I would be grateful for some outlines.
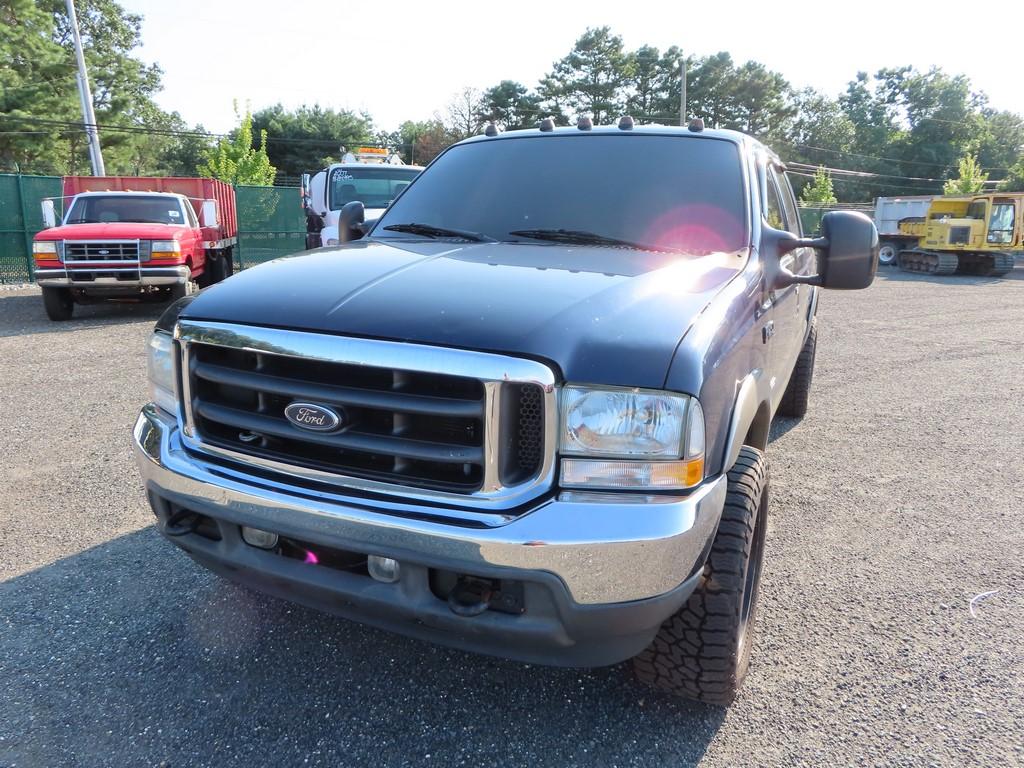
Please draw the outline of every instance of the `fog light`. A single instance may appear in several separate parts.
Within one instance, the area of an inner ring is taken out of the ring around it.
[[[273,549],[278,543],[279,538],[278,534],[246,526],[241,527],[241,534],[244,541],[251,546],[263,549]]]
[[[398,581],[400,574],[400,566],[398,562],[391,558],[372,555],[368,557],[367,565],[370,576],[379,582],[392,583]]]

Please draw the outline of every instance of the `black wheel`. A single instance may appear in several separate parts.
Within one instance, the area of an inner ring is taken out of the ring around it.
[[[67,321],[73,316],[74,302],[70,290],[65,288],[42,287],[43,302],[46,313],[51,321]]]
[[[801,418],[805,416],[808,409],[809,395],[813,377],[816,351],[816,324],[813,318],[807,338],[798,358],[786,390],[778,409],[778,414],[786,417]]]
[[[886,266],[896,265],[901,247],[898,242],[890,241],[881,241],[879,249],[879,263]]]
[[[665,621],[651,646],[633,659],[634,672],[640,681],[667,692],[715,705],[728,705],[733,701],[749,667],[759,584],[763,560],[769,483],[767,462],[762,451],[745,446],[733,468],[728,472],[728,491],[721,521],[699,585],[685,605]]]
[[[194,289],[194,284],[190,279],[188,282],[175,284],[170,287],[168,294],[168,301],[173,302],[192,294]]]

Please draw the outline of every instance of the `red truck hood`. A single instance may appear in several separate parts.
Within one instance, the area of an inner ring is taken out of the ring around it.
[[[166,240],[173,239],[178,235],[191,231],[189,227],[176,225],[128,222],[117,222],[115,223],[92,223],[63,225],[42,231],[35,236],[36,240],[81,240],[155,239]]]

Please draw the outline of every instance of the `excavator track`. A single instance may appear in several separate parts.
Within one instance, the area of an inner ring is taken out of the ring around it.
[[[992,277],[1004,276],[1013,270],[1015,265],[1015,256],[1010,253],[997,253],[992,255],[992,265],[985,274]]]
[[[922,273],[940,275],[952,275],[957,271],[959,258],[956,253],[927,251],[915,249],[902,251],[899,255],[899,266],[902,271],[914,273]]]

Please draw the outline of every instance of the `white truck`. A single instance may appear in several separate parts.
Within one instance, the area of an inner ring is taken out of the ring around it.
[[[365,205],[366,225],[372,224],[421,171],[423,167],[404,164],[399,156],[381,148],[363,147],[352,153],[343,151],[342,163],[333,164],[315,173],[302,175],[301,186],[302,203],[306,216],[307,233],[306,249],[339,244],[338,226],[341,209],[348,203],[358,201]]]
[[[878,231],[880,244],[879,255],[879,264],[895,266],[901,249],[899,224],[901,220],[925,217],[931,204],[936,197],[933,195],[916,196],[878,197],[876,201],[873,221]]]

